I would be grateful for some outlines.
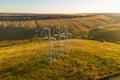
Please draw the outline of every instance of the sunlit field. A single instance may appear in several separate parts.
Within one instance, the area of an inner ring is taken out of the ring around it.
[[[120,28],[119,17],[118,19],[119,14],[83,14],[80,14],[76,15],[45,15],[41,15],[42,19],[30,20],[1,20],[0,23],[0,80],[96,80],[105,76],[120,72]],[[45,29],[46,28],[51,30],[45,34],[41,31]],[[67,31],[63,32],[62,28],[66,26],[67,27]],[[48,43],[48,38],[51,42],[51,47],[50,49]],[[59,31],[55,32],[54,29],[59,29],[62,31],[60,34]],[[49,34],[49,38],[48,35],[49,32],[52,32]],[[15,15],[19,15],[21,14],[17,14]]]
[[[0,80],[120,80],[120,0],[0,0]]]
[[[48,43],[47,41],[39,40],[32,40],[10,41],[7,43],[8,41],[4,41],[0,42],[1,46],[3,45],[3,47],[0,47],[0,80],[40,80],[38,79],[45,80],[92,80],[97,79],[101,77],[109,74],[114,73],[120,70],[120,45],[118,44],[106,42],[102,42],[89,40],[76,39],[75,39],[68,40],[68,45],[67,49],[69,50],[63,50],[66,48],[61,49],[62,52],[57,53],[58,51],[58,47],[56,46],[58,42],[57,41],[53,41],[51,42],[52,46],[52,52],[49,56],[47,49]],[[61,41],[61,43],[64,43],[64,41]]]

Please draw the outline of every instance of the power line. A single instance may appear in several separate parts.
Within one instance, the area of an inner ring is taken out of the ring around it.
[[[57,50],[58,54],[65,53],[67,50],[68,52],[68,40],[67,42],[69,34],[68,31],[68,27],[66,26],[63,27],[53,27],[55,28],[49,27],[45,28],[41,28],[40,36],[43,40],[44,39],[48,40],[48,52],[50,61],[50,63],[52,59],[52,55],[55,53],[52,51],[52,47],[51,42],[53,40],[57,40],[58,42],[57,43],[57,47],[58,49]],[[38,33],[38,30],[35,31]],[[64,39],[64,43],[62,43],[63,41]],[[36,29],[38,29],[37,26]],[[37,36],[38,38],[38,35]]]
[[[36,20],[35,21],[35,26],[36,24],[35,29],[35,38],[39,37],[38,36],[38,24]]]

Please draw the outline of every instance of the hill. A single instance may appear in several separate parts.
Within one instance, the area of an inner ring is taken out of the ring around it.
[[[36,26],[37,24],[37,28],[39,32],[37,33],[38,35],[42,32],[40,32],[41,28],[48,27],[59,27],[68,26],[69,28],[69,32],[72,33],[74,38],[82,38],[80,37],[84,35],[82,34],[86,34],[89,30],[99,27],[99,26],[111,24],[113,21],[113,19],[105,16],[103,15],[95,15],[97,14],[93,15],[92,13],[92,16],[87,14],[88,15],[83,15],[83,13],[81,18],[80,15],[74,15],[72,16],[76,16],[78,17],[73,17],[70,15],[65,15],[59,19],[51,19],[49,14],[48,16],[48,19],[43,20],[6,20],[8,21],[4,20],[1,20],[0,23],[0,40],[9,40],[28,39],[32,39],[35,35]],[[70,18],[63,18],[66,16],[70,16]],[[55,16],[60,17],[57,15],[53,15],[54,18]],[[41,15],[44,17],[47,15]],[[6,14],[5,14],[3,15],[8,15]],[[36,23],[34,22],[36,21]]]
[[[67,52],[59,54],[56,54],[57,50],[57,46],[55,46],[57,42],[55,41],[52,42],[53,50],[55,51],[56,49],[56,52],[51,54],[52,59],[50,61],[49,58],[50,56],[47,54],[46,49],[47,44],[46,41],[35,40],[13,41],[9,41],[7,44],[7,41],[4,41],[0,42],[1,45],[4,45],[4,47],[0,47],[0,80],[30,80],[39,80],[37,79],[46,80],[89,80],[93,80],[103,76],[106,75],[119,71],[120,71],[120,45],[118,44],[111,43],[107,42],[101,42],[89,40],[85,40],[75,39],[73,40],[68,40],[69,45],[69,49]],[[63,40],[61,43],[64,42]]]
[[[98,14],[78,14],[80,15],[74,14],[37,14],[33,13],[35,14],[29,13],[0,13],[0,20],[38,20],[51,19],[63,19],[72,18],[76,18],[89,17],[95,16]]]
[[[105,13],[101,15],[104,15],[110,18],[114,19],[115,24],[116,23],[119,23],[120,21],[120,13]]]
[[[102,28],[97,28],[92,30],[88,33],[88,37],[95,40],[106,41],[114,42],[119,43],[120,41],[120,23],[116,24],[113,24],[105,26]]]

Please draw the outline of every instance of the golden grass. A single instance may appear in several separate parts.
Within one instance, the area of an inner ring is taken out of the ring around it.
[[[0,49],[0,80],[45,80],[93,80],[100,77],[116,72],[120,70],[120,45],[118,44],[111,43],[105,42],[101,42],[89,40],[86,40],[74,39],[72,40],[68,40],[68,46],[69,50],[65,53],[58,54],[57,51],[57,47],[55,46],[57,43],[58,42],[54,41],[52,43],[53,48],[51,48],[56,50],[56,52],[51,53],[52,61],[51,59],[52,64],[48,63],[50,62],[49,57],[50,57],[47,52],[47,43],[38,41],[34,42],[30,41],[32,42],[25,44],[2,47]],[[61,41],[61,43],[64,43],[64,41]],[[62,52],[66,52],[66,50],[62,49],[65,50]]]

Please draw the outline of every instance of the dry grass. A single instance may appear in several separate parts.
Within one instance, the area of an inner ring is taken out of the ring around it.
[[[41,20],[37,20],[38,34],[39,36],[41,28],[46,27],[59,27],[68,26],[69,32],[73,34],[73,37],[77,38],[78,37],[82,38],[80,37],[84,34],[82,33],[86,33],[90,30],[98,27],[101,25],[106,25],[112,22],[112,19],[102,15],[98,15],[96,16],[84,17],[80,18],[76,18],[60,19],[53,19]],[[34,19],[33,21],[0,21],[0,40],[14,40],[18,39],[16,40],[21,39],[31,39],[35,36],[35,32],[36,26]]]
[[[40,80],[38,79],[43,80],[92,80],[108,74],[114,73],[115,72],[120,71],[120,45],[112,43],[87,40],[73,39],[75,40],[69,40],[67,45],[69,45],[67,53],[56,54],[57,51],[57,47],[54,45],[58,42],[54,41],[52,42],[53,48],[56,52],[55,53],[53,52],[51,56],[52,58],[52,60],[50,61],[47,52],[47,43],[43,41],[32,41],[29,43],[17,45],[14,45],[3,47],[0,48],[0,80]],[[62,49],[65,50],[62,52],[66,52],[66,50]],[[52,62],[52,64],[51,64],[48,62]],[[60,42],[63,43],[64,43],[64,41]]]

